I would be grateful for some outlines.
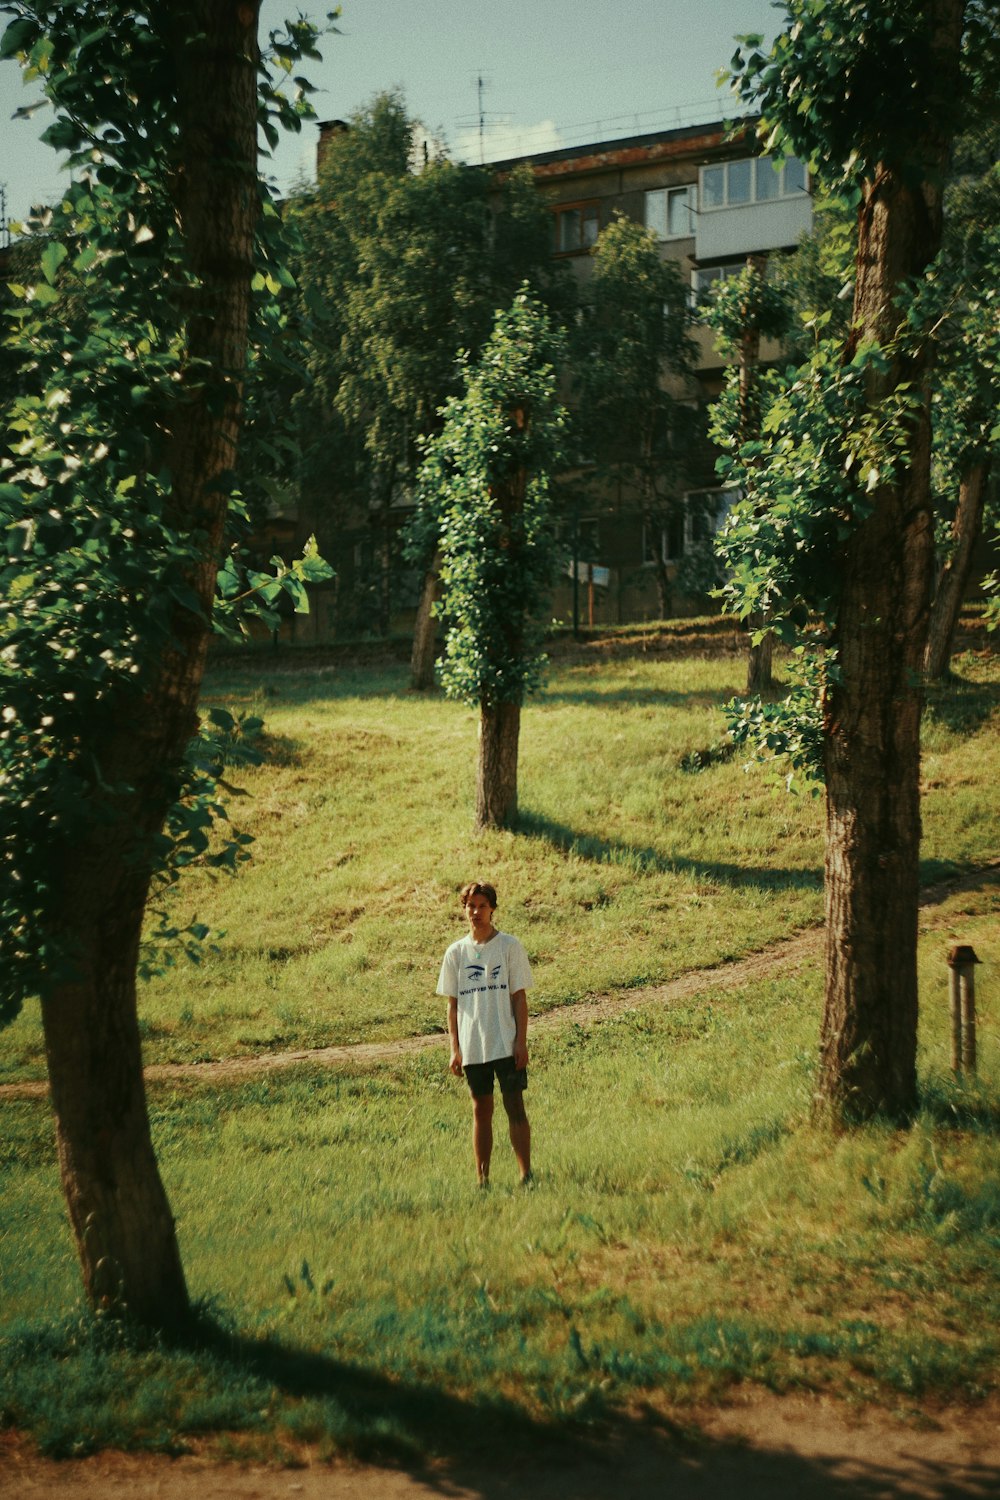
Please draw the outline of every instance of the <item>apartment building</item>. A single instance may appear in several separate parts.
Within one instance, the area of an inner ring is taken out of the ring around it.
[[[741,270],[750,256],[788,252],[812,226],[812,208],[805,165],[794,157],[777,164],[758,155],[751,121],[738,133],[718,121],[520,157],[493,164],[498,177],[526,164],[551,211],[553,255],[566,263],[582,282],[591,275],[596,238],[618,213],[642,224],[656,237],[662,255],[676,261],[690,287],[692,304],[718,280]],[[723,518],[729,499],[718,487],[712,452],[706,444],[668,521],[652,528],[633,498],[624,493],[597,495],[589,512],[575,520],[575,556],[555,604],[556,613],[601,623],[652,617],[663,607],[663,575],[685,582],[684,560],[705,545]],[[685,398],[701,405],[717,395],[724,375],[710,330],[695,326],[696,377]],[[699,607],[698,598],[678,590],[670,612]],[[774,359],[779,350],[764,344],[761,360]]]
[[[552,217],[552,253],[582,282],[593,272],[592,250],[601,231],[620,213],[642,224],[654,234],[663,256],[675,259],[691,289],[692,306],[714,281],[742,269],[748,256],[791,251],[811,224],[811,204],[804,165],[792,157],[778,166],[758,156],[751,122],[737,135],[721,121],[522,156],[491,164],[499,182],[516,167],[528,166]],[[714,451],[703,441],[669,513],[653,519],[621,483],[603,494],[587,486],[587,497],[567,521],[565,541],[571,560],[552,603],[556,618],[600,625],[704,609],[705,595],[691,582],[729,503],[714,472]],[[696,376],[682,396],[694,408],[705,406],[719,391],[724,373],[709,330],[695,325]],[[371,558],[363,517],[338,557],[339,586],[349,593],[355,575],[363,577]],[[335,628],[336,610],[325,601],[336,589],[318,590],[316,614],[296,627],[303,637],[325,640]],[[413,616],[418,581],[401,575],[394,586],[394,620],[402,626]],[[349,128],[340,120],[320,125],[319,157]],[[764,346],[761,359],[773,358],[778,351]],[[401,496],[398,522],[404,518],[405,497]]]

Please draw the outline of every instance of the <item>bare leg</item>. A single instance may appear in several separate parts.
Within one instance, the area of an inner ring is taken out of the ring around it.
[[[531,1137],[530,1126],[524,1106],[522,1089],[508,1091],[503,1094],[503,1100],[508,1119],[510,1139],[518,1165],[522,1183],[531,1179]]]
[[[481,1184],[488,1183],[493,1141],[493,1122],[494,1100],[492,1094],[480,1097],[473,1097],[474,1120],[473,1127],[473,1145],[478,1179]]]

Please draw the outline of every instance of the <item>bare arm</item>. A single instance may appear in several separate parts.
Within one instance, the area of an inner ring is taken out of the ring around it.
[[[451,1053],[449,1065],[451,1072],[457,1076],[462,1076],[463,1066],[458,1034],[457,997],[448,997],[448,1029],[451,1047]]]
[[[511,994],[511,1003],[516,1029],[513,1054],[515,1067],[522,1068],[527,1066],[528,1058],[527,1039],[528,1012],[526,992],[523,988]]]

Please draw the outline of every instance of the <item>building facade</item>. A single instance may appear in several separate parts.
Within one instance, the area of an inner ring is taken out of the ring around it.
[[[812,227],[812,207],[804,165],[794,157],[777,164],[758,155],[752,123],[737,135],[723,121],[520,157],[493,164],[498,177],[526,165],[552,214],[552,252],[583,284],[591,277],[597,237],[619,214],[643,225],[656,239],[661,255],[678,263],[694,308],[716,281],[741,271],[749,258],[789,252]],[[623,492],[595,496],[593,506],[574,521],[573,557],[555,602],[556,616],[601,624],[656,617],[664,608],[663,576],[678,583],[668,602],[671,614],[705,606],[698,589],[699,563],[727,509],[729,497],[718,487],[710,445],[694,453],[679,500],[665,524],[652,526],[633,497]],[[711,330],[695,322],[691,331],[696,345],[695,378],[685,396],[692,404],[704,406],[718,394],[724,373]],[[759,354],[763,363],[774,359],[780,350],[765,343]]]
[[[552,219],[552,254],[581,285],[593,274],[593,249],[601,232],[620,214],[646,227],[655,238],[661,256],[676,262],[689,289],[692,309],[713,283],[742,269],[749,257],[791,251],[813,222],[805,168],[792,157],[777,166],[758,156],[752,123],[737,137],[722,121],[524,156],[491,164],[498,184],[516,168],[528,168]],[[705,592],[699,585],[699,559],[711,559],[711,539],[729,503],[714,473],[715,452],[704,439],[694,451],[675,502],[655,523],[622,483],[599,490],[580,484],[588,499],[573,506],[563,534],[568,564],[553,601],[554,617],[579,624],[619,623],[705,609]],[[390,550],[373,514],[336,539],[337,584],[317,591],[314,615],[295,624],[300,639],[330,640],[340,616],[336,593],[351,594],[355,579],[370,576]],[[694,410],[703,409],[720,390],[724,372],[710,331],[695,320],[691,330],[696,347],[695,376],[680,396]],[[397,575],[393,588],[393,628],[407,629],[415,613],[420,580]],[[348,128],[341,120],[320,125],[319,158]],[[381,525],[398,528],[406,520],[407,496],[399,494]],[[760,357],[765,363],[779,352],[764,345]],[[313,529],[306,517],[299,517],[303,536]],[[567,475],[566,493],[580,476]]]

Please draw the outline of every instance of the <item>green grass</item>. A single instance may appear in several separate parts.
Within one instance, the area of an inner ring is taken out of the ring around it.
[[[468,1442],[485,1407],[537,1433],[644,1399],[673,1409],[753,1380],[778,1391],[806,1388],[909,1408],[927,1399],[974,1397],[995,1386],[1000,1337],[1000,1197],[995,1172],[1000,1051],[994,1003],[984,1007],[979,1087],[957,1086],[947,1075],[947,1011],[941,961],[952,918],[993,972],[1000,957],[995,909],[981,896],[922,940],[926,1004],[921,1061],[925,1108],[909,1133],[876,1126],[833,1141],[808,1125],[821,987],[818,968],[735,992],[704,991],[678,1008],[646,1008],[536,1036],[529,1093],[539,1183],[530,1193],[516,1188],[512,1152],[498,1138],[492,1192],[474,1189],[467,1098],[436,1052],[365,1070],[283,1072],[238,1086],[153,1088],[154,1129],[193,1293],[210,1308],[200,1336],[178,1347],[130,1342],[76,1312],[77,1273],[61,1207],[45,1104],[6,1103],[0,1266],[6,1324],[0,1355],[0,1413],[57,1454],[117,1445],[174,1449],[199,1433],[241,1434],[254,1452],[289,1457],[302,1442],[330,1452],[428,1453]]]
[[[592,662],[583,651],[553,668],[544,691],[524,712],[520,778],[522,831],[474,838],[471,833],[476,715],[459,705],[407,693],[405,668],[312,668],[256,656],[249,667],[218,669],[209,676],[206,702],[263,713],[268,729],[266,764],[234,774],[249,795],[232,801],[232,821],[255,836],[253,864],[234,880],[194,870],[172,904],[180,926],[194,919],[225,935],[197,969],[184,963],[144,987],[140,1007],[148,1062],[181,1061],[421,1034],[440,1029],[444,1013],[434,993],[439,955],[462,927],[455,894],[466,878],[489,877],[500,890],[500,923],[524,939],[535,967],[535,1009],[564,1006],[587,995],[657,981],[756,950],[822,919],[822,800],[786,794],[780,783],[733,760],[690,772],[683,764],[723,734],[718,704],[740,686],[741,658],[663,658],[641,652]],[[960,663],[964,683],[935,698],[927,723],[924,862],[930,879],[998,854],[988,790],[1000,782],[1000,671],[995,657],[972,656]],[[45,1076],[38,1013],[30,1010],[0,1038],[0,1079]]]
[[[907,1133],[876,1125],[833,1140],[809,1124],[823,983],[817,963],[735,991],[704,984],[681,1003],[621,1011],[603,1021],[533,1032],[530,1096],[538,1186],[521,1192],[500,1130],[490,1194],[474,1189],[467,1091],[446,1073],[444,1046],[373,1067],[300,1068],[224,1085],[153,1086],[152,1122],[192,1292],[204,1309],[198,1328],[174,1345],[131,1337],[85,1315],[58,1183],[47,1103],[4,1100],[0,1152],[0,1424],[24,1429],[56,1455],[113,1445],[171,1451],[208,1437],[216,1453],[293,1460],[302,1452],[413,1457],[474,1447],[485,1416],[512,1441],[528,1441],[645,1401],[670,1411],[723,1395],[740,1381],[884,1402],[902,1411],[995,1390],[1000,1338],[1000,1200],[995,1163],[1000,1118],[998,887],[984,883],[921,914],[921,1115]],[[213,702],[263,705],[270,735],[268,763],[243,778],[252,795],[241,822],[257,835],[255,864],[234,882],[195,875],[180,906],[230,933],[201,969],[175,969],[146,989],[141,1004],[150,1058],[180,1058],[418,1032],[442,1024],[433,990],[440,953],[459,925],[454,891],[470,871],[496,876],[503,922],[525,938],[539,978],[536,1010],[570,1006],[576,997],[709,965],[819,920],[820,803],[786,796],[731,762],[682,772],[683,757],[719,738],[714,703],[735,686],[738,662],[641,658],[562,664],[524,720],[522,774],[525,832],[469,839],[474,722],[464,709],[406,695],[401,673],[302,672],[211,679]],[[963,682],[933,700],[926,729],[926,876],[996,857],[989,807],[999,762],[996,661],[975,656],[962,665]],[[980,955],[980,1083],[958,1084],[948,1074],[947,948],[970,941]],[[37,1021],[26,1015],[2,1038],[7,1079],[38,1074]]]

